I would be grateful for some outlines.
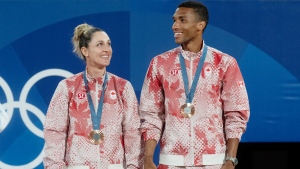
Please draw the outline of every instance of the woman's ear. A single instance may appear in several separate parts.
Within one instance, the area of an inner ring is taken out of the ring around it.
[[[85,57],[89,56],[88,55],[88,51],[86,47],[82,47],[81,50],[82,55]]]

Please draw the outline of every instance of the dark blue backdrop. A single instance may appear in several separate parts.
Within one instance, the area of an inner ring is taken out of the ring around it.
[[[61,79],[84,70],[85,64],[72,53],[71,39],[74,27],[81,23],[85,22],[104,29],[109,35],[112,41],[113,53],[113,58],[108,70],[131,81],[139,99],[141,88],[148,65],[152,57],[176,46],[171,28],[173,22],[172,16],[180,0],[156,0],[152,1],[140,0],[100,0],[78,1],[37,1],[33,0],[23,1],[0,1],[0,101],[8,111],[10,118],[10,123],[0,135],[0,168],[43,168],[42,162],[44,142],[42,133],[43,123],[48,105],[57,84]],[[249,95],[251,110],[251,115],[246,133],[242,138],[242,142],[300,142],[300,134],[298,130],[300,126],[300,93],[299,48],[300,40],[299,35],[300,1],[221,1],[202,1],[210,10],[210,21],[204,35],[205,43],[235,57],[238,61],[244,77]]]

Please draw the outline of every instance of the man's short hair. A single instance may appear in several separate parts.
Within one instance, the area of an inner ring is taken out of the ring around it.
[[[207,26],[209,19],[209,17],[208,10],[206,6],[199,2],[190,0],[191,1],[187,1],[180,3],[182,4],[179,4],[178,8],[183,7],[188,8],[192,8],[194,11],[197,16],[198,14],[198,18],[199,20],[197,21],[205,21]]]

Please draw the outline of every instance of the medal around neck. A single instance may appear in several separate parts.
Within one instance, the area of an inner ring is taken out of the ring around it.
[[[87,93],[87,97],[90,109],[92,123],[93,127],[93,131],[89,134],[89,139],[92,144],[97,145],[103,142],[104,140],[104,134],[99,130],[98,130],[100,127],[100,123],[102,115],[102,111],[104,98],[104,95],[106,87],[107,77],[107,73],[105,73],[105,75],[103,85],[103,90],[101,93],[101,98],[100,96],[97,112],[95,110],[89,90],[88,84],[86,76],[86,71],[84,71],[83,78],[85,85]]]
[[[187,118],[191,118],[194,114],[195,113],[195,109],[193,105],[191,103],[187,103],[183,105],[182,105],[180,109],[180,111],[183,116],[183,117]]]
[[[103,142],[104,140],[104,134],[99,130],[93,130],[89,135],[90,142],[95,145],[97,145]]]
[[[189,88],[188,77],[184,59],[180,52],[180,54],[179,58],[182,76],[186,97],[186,104],[182,105],[180,109],[181,114],[186,118],[190,118],[194,115],[195,111],[195,109],[193,105],[189,102],[192,102],[196,89],[198,81],[200,78],[200,74],[202,70],[203,65],[206,57],[207,51],[207,46],[204,44],[203,48],[202,57],[200,57],[198,64],[197,70],[196,70],[194,78],[191,85],[190,90]]]

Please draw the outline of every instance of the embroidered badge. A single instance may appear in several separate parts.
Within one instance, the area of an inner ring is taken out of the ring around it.
[[[171,73],[172,76],[176,76],[178,73],[179,72],[177,68],[173,68],[175,69],[172,69],[170,73]]]
[[[77,94],[78,99],[84,99],[86,96],[87,95],[83,92],[81,92]]]
[[[239,87],[243,87],[244,85],[244,81],[241,81],[237,82],[237,83]]]
[[[205,67],[204,71],[205,69],[205,76],[207,77],[211,76],[212,72],[212,68],[210,66],[206,66],[208,67]]]
[[[116,97],[117,99],[116,92],[115,90],[111,90],[110,93],[110,98],[112,99],[116,99]]]

